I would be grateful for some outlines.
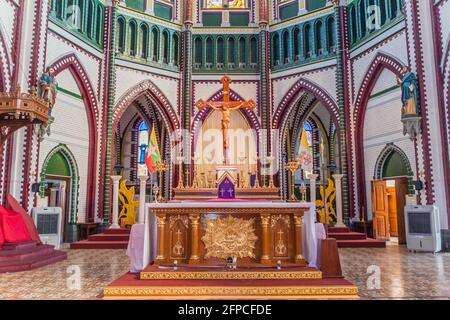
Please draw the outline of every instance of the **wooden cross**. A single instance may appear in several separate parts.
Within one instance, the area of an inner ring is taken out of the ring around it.
[[[243,101],[230,101],[230,88],[231,78],[226,75],[221,79],[223,86],[222,95],[223,93],[223,101],[205,101],[201,99],[197,101],[195,105],[200,111],[206,108],[210,108],[222,112],[222,120],[223,142],[223,147],[224,163],[227,164],[227,151],[229,146],[228,135],[228,131],[231,126],[231,122],[230,111],[248,108],[248,109],[253,110],[256,106],[255,100]]]

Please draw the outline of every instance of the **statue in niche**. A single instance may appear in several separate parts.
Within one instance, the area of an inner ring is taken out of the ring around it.
[[[52,67],[48,67],[46,71],[42,74],[39,80],[40,93],[40,97],[46,101],[50,103],[50,109],[55,106],[57,91],[57,82],[54,77],[54,70]]]
[[[403,69],[404,75],[403,79],[397,79],[398,83],[401,87],[402,93],[402,118],[407,117],[420,117],[420,109],[419,90],[418,81],[416,75],[412,72],[410,67],[405,66]]]

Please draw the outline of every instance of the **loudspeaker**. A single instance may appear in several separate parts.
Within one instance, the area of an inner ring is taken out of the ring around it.
[[[419,180],[415,181],[412,181],[412,183],[414,186],[416,191],[420,191],[423,190],[423,182]]]
[[[39,192],[40,184],[41,183],[33,183],[31,187],[31,191],[37,193],[35,192]]]

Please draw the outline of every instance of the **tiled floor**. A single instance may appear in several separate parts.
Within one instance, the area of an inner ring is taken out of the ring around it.
[[[433,298],[450,299],[450,253],[443,253],[435,255],[420,253],[409,253],[405,248],[394,245],[389,245],[385,249],[340,249],[340,254],[344,276],[359,287],[361,297],[367,299],[387,298],[392,299],[428,299]],[[0,300],[5,299],[95,299],[99,297],[104,287],[127,271],[129,265],[125,250],[68,250],[68,260],[36,270],[18,273],[0,274]],[[380,289],[369,289],[368,284],[376,287],[377,281],[371,275],[377,275],[374,271],[378,266],[380,277]],[[76,276],[73,272],[78,266],[81,275],[80,290],[76,289]],[[369,266],[376,266],[371,270],[367,271]]]

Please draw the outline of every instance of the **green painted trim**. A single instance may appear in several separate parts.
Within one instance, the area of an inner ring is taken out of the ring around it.
[[[68,95],[78,99],[81,100],[83,100],[83,97],[80,95],[72,91],[66,89],[62,87],[58,86],[57,89],[57,91]]]
[[[386,94],[397,90],[401,87],[399,85],[395,85],[379,92],[373,94],[368,98],[371,99],[372,99]]]

